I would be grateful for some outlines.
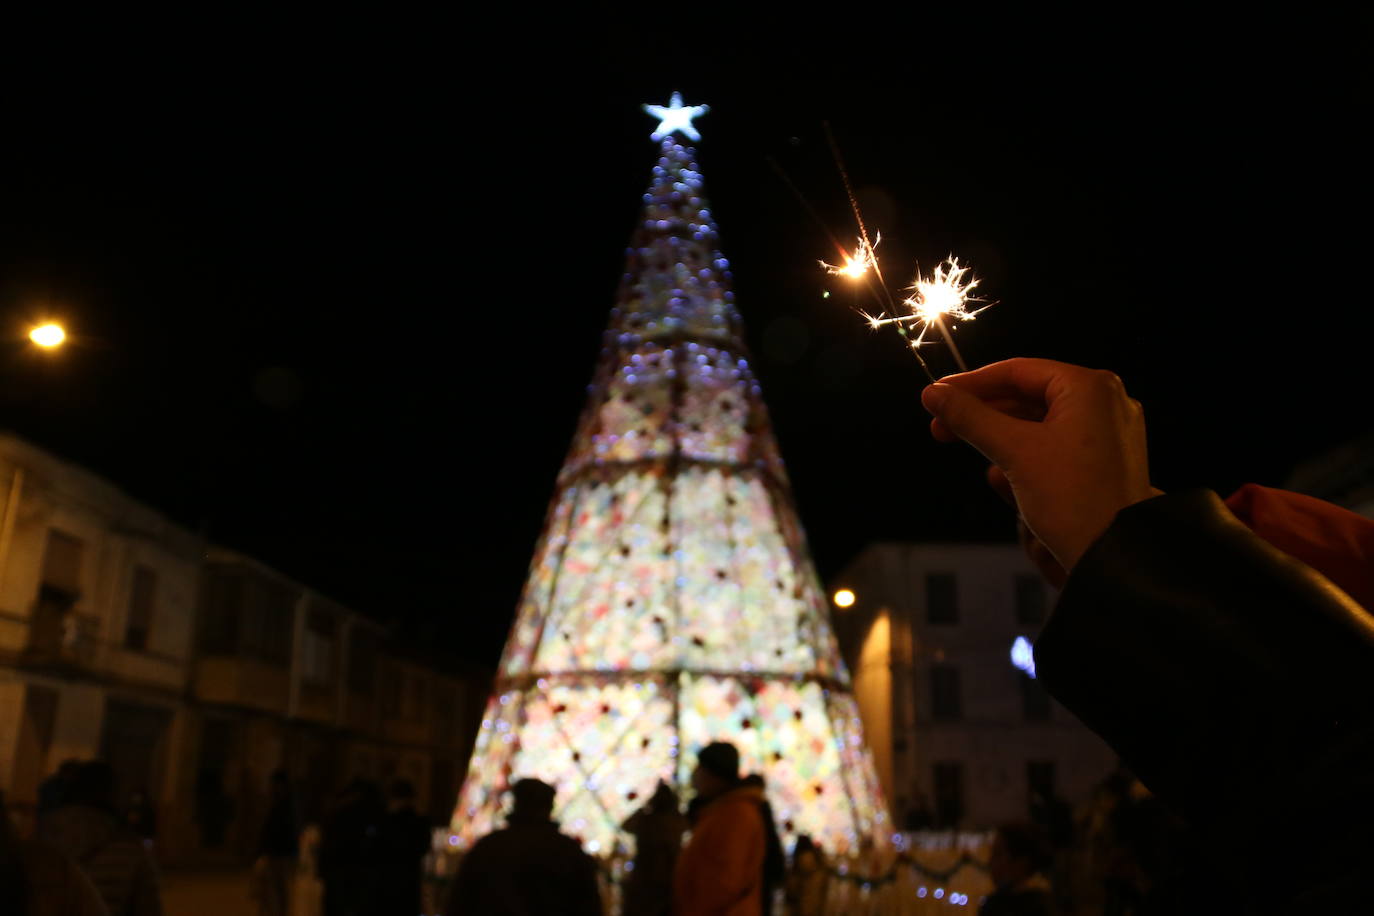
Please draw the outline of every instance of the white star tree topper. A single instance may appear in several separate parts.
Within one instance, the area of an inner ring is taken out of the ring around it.
[[[643,104],[644,111],[652,116],[660,119],[660,123],[650,137],[656,141],[664,138],[678,130],[693,141],[700,141],[700,135],[691,122],[693,118],[706,114],[710,110],[708,105],[684,106],[680,93],[675,91],[668,106]]]

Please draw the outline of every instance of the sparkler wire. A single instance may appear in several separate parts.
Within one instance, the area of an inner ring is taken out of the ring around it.
[[[871,255],[875,248],[871,243],[843,159],[828,120],[822,122],[833,159],[841,176],[852,211],[856,219],[864,245]],[[872,256],[871,262],[879,287],[886,299],[890,311],[895,314],[897,309],[883,277],[876,256]]]
[[[878,282],[878,287],[886,298],[889,311],[895,315],[898,310],[881,272],[880,266],[869,242],[865,224],[835,137],[828,120],[822,122],[832,156],[842,179],[851,208],[859,228],[862,239],[870,255],[874,274]],[[904,326],[899,322],[897,328],[902,337],[911,344],[911,350],[933,384],[937,380],[919,351],[920,339],[911,340]]]
[[[825,125],[832,152],[845,184],[847,194],[869,256],[869,262],[873,267],[882,296],[875,290],[871,279],[864,275],[864,285],[882,308],[884,296],[890,309],[895,314],[896,306],[886,285],[872,247],[867,247],[866,230],[849,182],[843,163],[827,121]],[[775,173],[788,187],[800,203],[843,257],[847,254],[825,222],[774,158],[768,155],[767,161]],[[912,352],[933,384],[937,380],[917,349],[919,342],[912,342]],[[902,337],[910,342],[906,329],[899,324],[897,328]],[[855,311],[865,314],[855,307]],[[887,319],[894,322],[900,319]]]
[[[954,342],[952,335],[945,325],[941,316],[937,314],[934,319],[937,328],[941,333],[954,358],[956,364],[961,372],[967,372],[968,368],[960,352]]]

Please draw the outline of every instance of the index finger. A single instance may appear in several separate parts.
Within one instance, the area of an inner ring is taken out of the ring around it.
[[[1046,409],[1043,403],[1022,398],[993,397],[984,401],[986,406],[1017,419],[1038,422],[1045,420]],[[956,442],[959,438],[938,419],[931,419],[931,430],[933,437],[938,441],[949,443]]]
[[[1096,370],[1056,361],[1037,358],[1012,358],[966,372],[944,377],[940,381],[945,384],[955,385],[985,401],[998,400],[1037,404],[1048,404],[1068,386],[1097,374]]]

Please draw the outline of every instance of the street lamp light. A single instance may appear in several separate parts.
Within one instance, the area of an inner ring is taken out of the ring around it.
[[[834,604],[840,608],[847,608],[852,606],[855,602],[856,598],[855,593],[851,590],[846,588],[838,590],[834,593],[833,598]]]
[[[60,325],[55,323],[46,323],[32,329],[29,334],[30,341],[45,349],[54,349],[62,345],[66,339],[66,333]]]

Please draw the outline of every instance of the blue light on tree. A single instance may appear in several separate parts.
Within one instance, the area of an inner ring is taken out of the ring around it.
[[[1035,664],[1032,645],[1026,637],[1018,636],[1012,646],[1010,654],[1013,665],[1027,674],[1031,678],[1036,678]]]

